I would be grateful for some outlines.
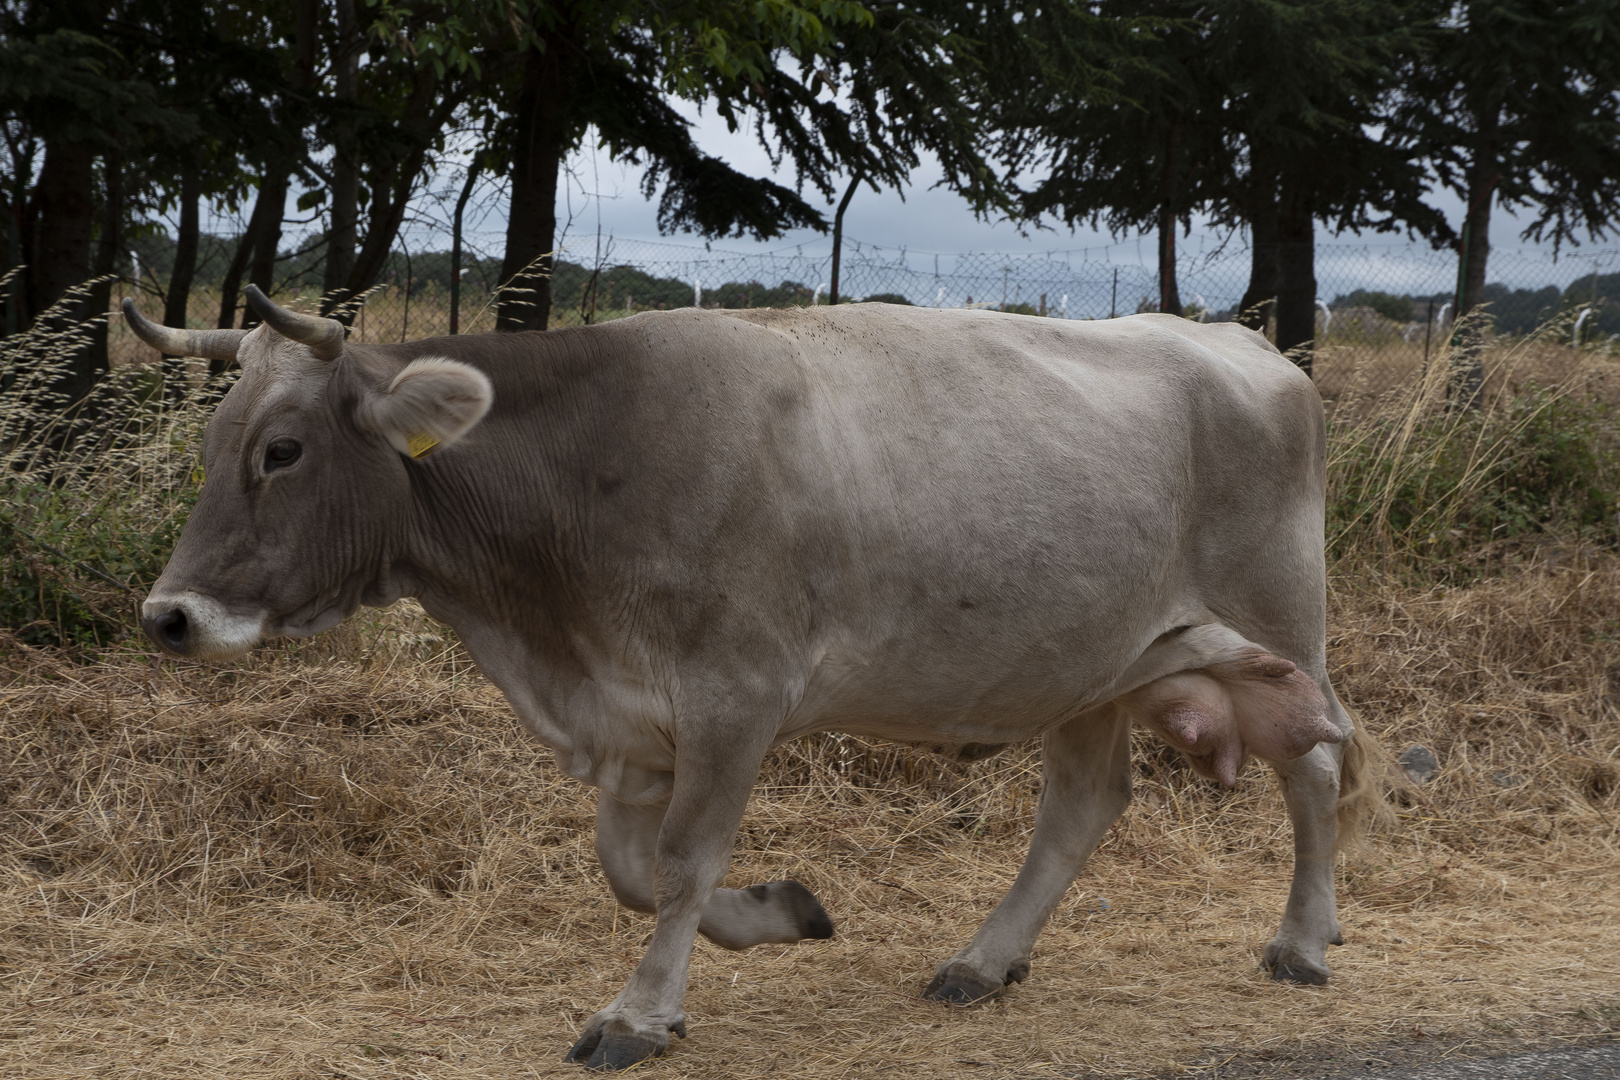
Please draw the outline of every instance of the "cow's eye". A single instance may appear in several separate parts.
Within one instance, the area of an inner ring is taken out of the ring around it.
[[[293,465],[301,456],[301,445],[294,439],[284,437],[273,440],[266,449],[263,471],[268,472]]]

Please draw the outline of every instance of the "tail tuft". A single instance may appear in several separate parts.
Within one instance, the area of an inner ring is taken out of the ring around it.
[[[1337,817],[1336,853],[1355,853],[1364,846],[1369,830],[1394,826],[1396,818],[1388,796],[1402,786],[1404,777],[1393,757],[1361,724],[1357,722],[1348,741],[1342,744],[1342,759]]]

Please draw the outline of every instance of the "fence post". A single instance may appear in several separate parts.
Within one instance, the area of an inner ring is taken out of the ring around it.
[[[1434,301],[1432,296],[1428,302],[1428,314],[1425,329],[1423,372],[1426,374],[1429,361],[1430,349],[1430,342],[1434,319]]]
[[[1113,268],[1113,281],[1111,298],[1110,319],[1117,318],[1117,299],[1118,267]]]
[[[408,337],[408,326],[410,297],[413,281],[412,265],[408,249],[402,242],[401,250],[405,257],[407,276],[404,293],[401,335],[400,342],[404,343]]]

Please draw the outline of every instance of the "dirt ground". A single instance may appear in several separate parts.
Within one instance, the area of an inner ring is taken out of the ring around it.
[[[1038,762],[1030,747],[964,766],[910,749],[823,735],[779,748],[768,765],[738,845],[732,883],[796,877],[820,895],[838,926],[833,940],[733,954],[699,941],[687,1001],[690,1036],[645,1071],[672,1077],[1107,1077],[1312,1075],[1317,1065],[1463,1055],[1611,1037],[1620,1023],[1620,656],[1620,558],[1563,548],[1533,553],[1499,579],[1451,591],[1341,574],[1334,580],[1331,652],[1339,692],[1392,751],[1422,742],[1442,761],[1432,783],[1391,797],[1396,820],[1340,866],[1345,945],[1332,951],[1333,983],[1314,989],[1271,983],[1256,965],[1286,899],[1291,839],[1276,786],[1254,765],[1230,794],[1200,781],[1158,744],[1139,742],[1136,798],[1036,945],[1031,979],[992,1004],[963,1010],[918,997],[935,964],[959,947],[1010,883],[1023,856],[1038,790]],[[580,1075],[560,1060],[582,1021],[614,996],[647,943],[652,920],[615,907],[591,851],[593,799],[520,734],[501,700],[421,615],[396,610],[229,667],[163,664],[133,649],[94,666],[0,642],[0,1077],[129,1077],[511,1077]]]

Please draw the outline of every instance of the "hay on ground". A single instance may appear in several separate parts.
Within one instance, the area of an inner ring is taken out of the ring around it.
[[[1255,966],[1287,895],[1291,839],[1276,786],[1254,767],[1230,794],[1199,780],[1157,743],[1138,743],[1136,798],[1037,943],[1032,978],[996,1003],[965,1011],[918,999],[933,966],[960,946],[1011,882],[1026,848],[1040,775],[1033,747],[963,766],[907,748],[823,735],[778,748],[770,759],[738,844],[734,882],[797,877],[822,897],[839,926],[834,940],[733,954],[699,943],[687,1002],[691,1034],[658,1069],[666,1076],[1144,1076],[1245,1058],[1337,1052],[1398,1041],[1450,1047],[1610,1032],[1620,1017],[1620,711],[1620,558],[1573,549],[1462,590],[1425,589],[1340,576],[1332,592],[1332,659],[1340,694],[1393,752],[1422,742],[1442,760],[1436,780],[1401,797],[1394,824],[1341,866],[1340,894],[1347,944],[1329,954],[1337,976],[1325,989],[1274,985]],[[559,1060],[583,1020],[613,997],[646,945],[652,920],[615,907],[591,849],[593,798],[518,731],[501,699],[421,615],[404,609],[229,667],[168,665],[134,650],[93,668],[10,644],[0,685],[0,1075],[61,1077],[489,1077],[578,1075]]]

